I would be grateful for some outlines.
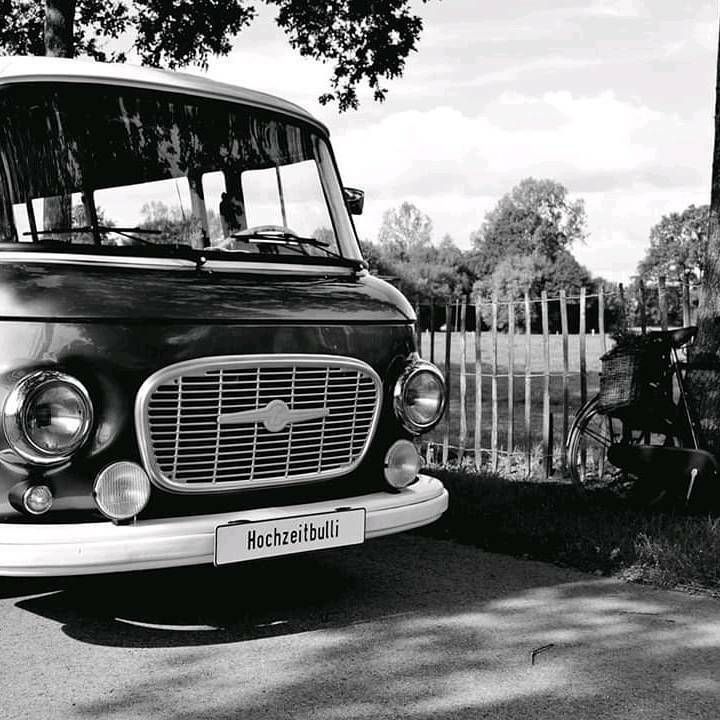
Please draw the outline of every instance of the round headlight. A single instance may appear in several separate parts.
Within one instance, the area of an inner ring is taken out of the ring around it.
[[[20,456],[33,463],[40,464],[51,464],[67,460],[84,444],[88,437],[92,426],[93,410],[88,392],[80,382],[71,376],[56,371],[44,370],[28,374],[18,382],[6,399],[3,409],[3,428],[9,444]]]
[[[424,432],[432,428],[441,418],[445,409],[446,395],[445,381],[439,370],[432,363],[420,362],[409,367],[397,381],[394,392],[394,406],[397,417],[410,432],[417,433]]]
[[[414,482],[420,469],[420,458],[416,449],[412,442],[403,439],[395,442],[389,449],[385,456],[384,469],[385,478],[389,485],[396,489],[402,489]]]
[[[150,498],[151,490],[150,482],[147,474],[139,465],[128,461],[121,461],[109,465],[98,474],[94,484],[93,492],[96,503],[101,512],[107,517],[116,521],[129,520],[139,514],[145,507]]]

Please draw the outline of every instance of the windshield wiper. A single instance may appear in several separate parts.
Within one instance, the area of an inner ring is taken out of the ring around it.
[[[118,227],[102,225],[97,225],[96,230],[104,233],[113,232],[143,244],[155,245],[156,244],[129,233],[139,233],[157,235],[161,234],[160,230],[142,228],[140,227]],[[93,233],[94,229],[93,226],[81,226],[79,227],[64,227],[47,230],[40,230],[36,231],[36,235],[68,234],[77,233]],[[22,233],[26,236],[33,235],[33,231]]]
[[[258,240],[264,243],[284,246],[292,248],[294,246],[305,255],[304,246],[314,247],[324,252],[328,256],[340,261],[344,265],[360,270],[366,267],[365,262],[351,258],[345,257],[330,249],[328,243],[315,238],[299,236],[291,232],[278,230],[262,231],[242,231],[229,235],[234,239],[246,242]]]
[[[206,263],[207,259],[203,253],[189,245],[178,243],[169,244],[163,243],[157,243],[138,237],[132,233],[139,232],[152,235],[161,235],[163,231],[138,227],[120,227],[98,225],[97,230],[104,233],[113,232],[138,242],[145,246],[161,249],[170,250],[172,255],[195,263],[198,270]],[[64,227],[51,230],[38,230],[36,235],[68,234],[77,233],[93,233],[93,226],[82,226],[72,228]],[[32,235],[32,232],[26,232],[22,235]]]

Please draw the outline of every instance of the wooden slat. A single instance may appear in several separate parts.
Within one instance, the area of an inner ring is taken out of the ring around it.
[[[482,462],[481,448],[482,428],[482,352],[481,348],[482,338],[482,322],[480,300],[476,297],[475,308],[476,329],[475,332],[475,417],[474,440],[474,458],[476,467],[480,469]]]
[[[434,363],[435,361],[435,308],[434,297],[431,295],[430,302],[430,361]]]
[[[510,470],[511,458],[514,448],[514,374],[515,370],[514,353],[515,325],[515,305],[512,298],[508,298],[508,329],[507,333],[508,347],[507,362],[508,360],[508,372],[507,395],[508,408],[507,429],[507,461],[508,471]]]
[[[580,291],[579,326],[579,342],[580,364],[580,380],[581,402],[584,406],[587,400],[587,364],[586,341],[586,288],[582,287]]]
[[[560,291],[560,301],[563,365],[562,388],[563,403],[562,412],[562,447],[564,447],[567,439],[569,424],[569,336],[568,326],[567,297],[565,289]],[[566,460],[564,451],[561,455],[561,468],[564,473],[566,469]]]
[[[586,346],[586,289],[583,287],[580,292],[579,325],[580,384],[581,406],[584,406],[587,400],[587,369]],[[581,477],[585,477],[586,457],[586,451],[584,445],[581,450]]]
[[[658,306],[660,315],[661,327],[664,331],[668,329],[668,311],[667,306],[666,283],[666,279],[663,275],[658,278]]]
[[[532,400],[531,389],[532,355],[532,344],[531,309],[529,295],[526,291],[524,295],[524,309],[526,342],[525,363],[525,393],[524,397],[525,431],[526,459],[526,469],[528,477],[532,474],[532,440],[531,407]]]
[[[460,345],[461,349],[460,360],[460,419],[459,438],[458,463],[461,463],[465,452],[467,440],[467,415],[466,400],[467,390],[466,367],[466,319],[467,303],[464,297],[460,309]]]
[[[683,320],[683,326],[688,327],[691,323],[690,289],[688,273],[684,273],[682,279],[682,298]]]
[[[451,299],[448,297],[446,305],[446,322],[445,345],[445,365],[444,369],[447,392],[447,407],[445,421],[445,429],[443,439],[442,461],[444,465],[448,463],[449,455],[449,445],[451,418],[451,354],[452,332],[452,308]]]
[[[542,322],[544,366],[543,379],[543,461],[545,477],[549,477],[550,462],[549,458],[550,446],[550,339],[549,332],[548,299],[547,293],[544,289],[541,294],[541,312]]]
[[[498,300],[495,294],[492,298],[491,321],[491,337],[492,341],[491,358],[492,367],[491,372],[491,395],[492,407],[491,430],[491,461],[493,471],[497,470],[498,464],[498,386],[497,382],[498,360],[498,330],[497,326],[498,318]]]
[[[605,312],[604,291],[602,286],[601,286],[598,293],[598,325],[602,350],[603,355],[607,350],[607,341],[605,325]]]
[[[641,322],[641,334],[646,336],[647,330],[647,308],[646,287],[642,277],[639,281],[640,318]]]
[[[415,330],[416,328],[416,338],[417,352],[422,358],[422,329],[420,315],[421,308],[420,303],[419,297],[416,297],[415,307],[416,321]]]

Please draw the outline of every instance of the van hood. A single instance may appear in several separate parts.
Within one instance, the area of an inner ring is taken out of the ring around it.
[[[0,319],[15,320],[72,321],[121,321],[132,324],[160,321],[183,322],[283,324],[334,323],[350,324],[411,322],[416,319],[413,309],[404,296],[389,284],[366,273],[344,273],[342,268],[337,275],[278,275],[271,266],[263,273],[221,272],[192,269],[173,270],[74,264],[61,264],[30,259],[26,261],[3,261],[0,254]]]

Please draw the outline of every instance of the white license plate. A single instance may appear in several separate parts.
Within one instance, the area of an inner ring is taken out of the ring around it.
[[[234,523],[217,527],[215,539],[215,564],[220,565],[257,559],[364,543],[365,536],[365,509],[355,509],[263,521]]]

